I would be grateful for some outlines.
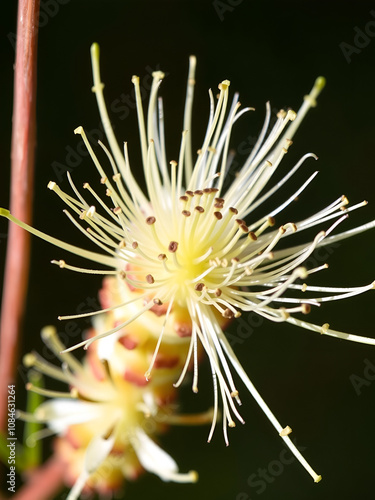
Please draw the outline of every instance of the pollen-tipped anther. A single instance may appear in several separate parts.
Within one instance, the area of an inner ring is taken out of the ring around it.
[[[290,426],[287,426],[278,434],[283,437],[287,436],[292,433],[292,430]]]
[[[175,253],[177,251],[178,247],[178,242],[174,241],[171,241],[168,246],[168,251],[172,253]]]

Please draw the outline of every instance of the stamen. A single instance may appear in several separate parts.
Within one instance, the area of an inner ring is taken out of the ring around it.
[[[213,247],[210,247],[204,254],[199,257],[198,257],[193,260],[193,264],[196,265],[204,261],[209,257],[213,250]]]
[[[39,440],[55,435],[56,433],[53,429],[45,428],[38,431],[36,431],[31,434],[27,436],[25,443],[27,447],[33,448]]]
[[[163,324],[153,355],[153,356],[148,369],[145,374],[145,377],[147,381],[149,381],[151,374],[152,369],[155,363],[156,358],[159,351],[160,346],[165,328],[170,313],[173,305],[174,299],[175,298],[172,298],[168,306],[168,307]]]
[[[2,208],[0,208],[0,215],[7,218],[32,234],[60,248],[77,255],[92,261],[111,267],[116,267],[114,259],[111,257],[82,249],[73,245],[71,245],[48,235],[24,223],[15,217],[11,215],[9,211]]]
[[[100,339],[111,335],[117,332],[132,322],[140,316],[145,312],[149,310],[155,304],[151,301],[146,304],[146,306],[141,309],[133,316],[128,320],[114,328],[108,331],[101,334],[96,335],[89,339],[79,343],[69,348],[62,350],[59,354],[63,355],[83,346],[86,351],[90,345],[94,342]]]
[[[145,298],[148,294],[143,294],[135,298],[119,304],[105,309],[101,309],[97,311],[93,311],[91,312],[74,315],[62,316],[58,316],[59,321],[60,320],[67,320],[80,318],[84,317],[88,317],[96,315],[101,314],[114,310],[118,308],[124,307],[130,304]]]
[[[86,269],[69,265],[63,260],[55,261],[57,260],[52,260],[51,263],[57,265],[62,269],[66,269],[71,270],[77,272],[88,274],[107,275],[118,275],[119,271],[97,270],[90,269]]]
[[[72,356],[68,354],[68,350],[63,350],[65,346],[61,342],[58,337],[55,328],[51,326],[47,326],[41,330],[41,336],[46,345],[64,362],[71,368],[74,373],[82,373],[83,369],[82,365]]]
[[[44,396],[51,398],[55,398],[76,399],[77,397],[77,393],[73,390],[69,392],[64,393],[64,392],[49,390],[39,387],[36,386],[30,383],[26,383],[26,389],[33,392],[38,394]]]
[[[180,414],[176,415],[170,413],[163,415],[163,420],[170,425],[200,425],[211,422],[213,417],[214,410],[212,408],[204,412],[195,414],[187,415]]]

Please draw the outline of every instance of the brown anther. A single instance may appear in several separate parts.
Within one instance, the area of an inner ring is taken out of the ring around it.
[[[191,214],[191,212],[187,210],[184,210],[181,212],[183,216],[189,217]]]
[[[196,190],[195,192],[194,190],[194,195],[198,196],[202,196],[203,195],[203,191],[201,190]]]
[[[266,160],[266,162],[267,166],[272,167],[273,164],[271,164],[273,163],[268,160]]]
[[[155,280],[154,279],[152,275],[150,274],[149,273],[146,277],[146,279],[147,283],[152,284],[153,284]]]
[[[225,201],[224,198],[215,198],[215,202],[217,203],[224,204]]]
[[[231,319],[235,316],[234,315],[233,311],[228,308],[226,309],[225,310],[222,315],[226,318]]]
[[[281,234],[285,234],[286,230],[285,227],[281,226],[279,229],[279,231]]]
[[[186,195],[190,196],[191,197],[195,196],[194,195],[194,192],[189,190],[187,192],[186,190]]]
[[[214,205],[214,207],[219,209],[223,208],[224,204],[223,202],[216,202]]]
[[[214,293],[216,297],[217,297],[221,296],[222,292],[222,290],[218,288],[219,289],[216,289]]]
[[[214,147],[210,146],[207,148],[209,152],[216,153],[216,149]]]
[[[234,264],[238,263],[239,261],[240,260],[236,257],[235,257],[231,259],[231,263]]]
[[[113,209],[113,213],[115,213],[117,215],[122,213],[122,211],[121,207],[118,206]]]
[[[138,247],[138,242],[134,241],[132,244],[132,248],[135,249],[139,248]]]
[[[200,213],[204,213],[204,208],[198,205],[198,206],[195,207],[195,210]]]
[[[167,259],[166,254],[161,253],[161,254],[158,255],[158,259],[161,261],[163,261]]]
[[[154,304],[160,306],[163,304],[161,300],[157,298],[154,298],[153,301]]]
[[[204,288],[205,287],[204,283],[199,283],[195,285],[194,289],[197,291],[201,292]]]
[[[268,219],[268,223],[270,226],[274,226],[275,224],[275,218],[273,217],[269,217]]]
[[[177,251],[178,246],[178,242],[174,241],[172,241],[169,243],[168,250],[169,252],[174,253]]]
[[[151,216],[146,219],[146,223],[149,225],[153,225],[156,221],[156,218],[153,216]]]
[[[249,230],[246,224],[242,224],[241,223],[240,228],[244,233],[248,233],[249,231]]]
[[[214,211],[214,216],[219,220],[223,219],[222,218],[222,214],[221,213],[216,211],[215,213]]]
[[[257,239],[257,237],[254,232],[252,232],[252,231],[248,233],[249,238],[254,241],[258,240]]]
[[[309,314],[311,310],[311,305],[309,304],[302,304],[302,313],[305,314]]]
[[[122,279],[126,279],[126,273],[123,271],[122,270],[119,274],[119,277]]]
[[[235,221],[238,225],[242,226],[240,225],[246,225],[246,222],[244,220],[240,219],[236,219]]]
[[[102,183],[100,184],[105,184],[107,181],[108,180],[107,177],[102,177],[100,181]]]
[[[126,247],[126,243],[124,239],[120,241],[119,244],[119,248],[124,248]]]
[[[212,193],[212,189],[214,188],[204,188],[203,190],[204,194],[210,194]]]
[[[188,196],[184,195],[179,198],[180,201],[187,202],[188,200]]]
[[[232,213],[236,215],[237,213],[238,215],[238,210],[236,208],[232,207],[229,208],[229,209]]]

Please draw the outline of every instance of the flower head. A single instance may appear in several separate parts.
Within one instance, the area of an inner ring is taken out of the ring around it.
[[[153,355],[145,372],[146,380],[151,378],[160,347],[169,338],[188,337],[190,342],[184,368],[175,385],[180,385],[191,359],[194,365],[193,390],[197,391],[198,366],[197,357],[198,345],[202,346],[208,356],[212,371],[215,410],[209,440],[216,426],[219,394],[223,403],[223,432],[227,443],[227,426],[235,426],[234,416],[242,422],[236,404],[241,402],[231,371],[235,370],[284,441],[316,481],[321,480],[289,439],[290,427],[281,425],[258,393],[233,351],[223,331],[229,322],[250,311],[274,322],[287,322],[303,328],[340,338],[375,344],[375,340],[351,335],[306,322],[297,316],[324,302],[348,297],[372,289],[373,284],[355,288],[312,287],[303,282],[311,274],[326,269],[325,265],[312,269],[304,267],[304,263],[317,248],[373,227],[373,222],[344,233],[333,235],[334,230],[347,218],[349,212],[366,204],[362,202],[350,207],[344,195],[302,220],[285,221],[276,227],[275,218],[302,193],[315,177],[317,172],[308,177],[301,187],[258,220],[252,213],[266,200],[272,200],[275,193],[310,159],[317,159],[313,153],[306,154],[274,185],[271,180],[291,145],[293,137],[308,110],[316,105],[316,100],[326,81],[319,76],[298,112],[280,110],[274,125],[270,127],[271,111],[267,103],[265,122],[255,146],[232,181],[228,183],[233,155],[229,148],[232,129],[241,116],[252,108],[241,109],[237,93],[229,106],[229,80],[220,83],[217,100],[209,90],[210,111],[206,133],[195,160],[191,146],[192,110],[195,80],[195,58],[191,56],[180,150],[177,159],[167,162],[165,149],[163,103],[157,92],[165,74],[159,71],[154,73],[146,121],[144,116],[138,76],[131,78],[135,88],[142,160],[147,193],[142,191],[133,174],[127,144],[122,153],[113,133],[104,100],[99,68],[99,47],[94,43],[92,50],[94,91],[109,146],[99,143],[113,172],[106,171],[90,144],[82,127],[75,130],[82,138],[97,169],[104,192],[100,194],[88,183],[84,184],[85,197],[68,176],[74,196],[64,192],[53,181],[48,185],[70,208],[64,211],[74,225],[101,249],[100,253],[78,248],[40,233],[17,220],[8,213],[1,213],[29,230],[66,250],[110,268],[110,270],[78,268],[60,260],[53,262],[63,268],[86,273],[111,274],[117,281],[119,300],[107,305],[104,312],[126,311],[126,319],[65,351],[83,346],[87,349],[93,342],[112,336],[115,342],[134,321],[144,321],[147,330],[155,333],[158,339]],[[304,243],[278,248],[278,242],[320,226]]]
[[[62,363],[61,369],[45,360],[36,353],[27,354],[24,359],[25,364],[52,378],[69,384],[69,392],[50,391],[28,384],[27,388],[50,398],[39,406],[32,415],[19,411],[19,418],[47,424],[47,429],[29,437],[29,441],[52,434],[60,435],[55,444],[56,452],[66,464],[65,479],[73,487],[68,500],[75,500],[84,488],[106,493],[119,489],[125,479],[135,479],[145,470],[156,474],[165,481],[194,482],[197,478],[197,472],[180,473],[175,461],[154,441],[154,437],[162,432],[171,424],[204,424],[212,418],[212,411],[195,415],[177,415],[174,404],[175,390],[169,381],[168,388],[164,377],[159,372],[154,383],[140,388],[137,380],[127,377],[125,368],[132,370],[131,350],[122,347],[119,341],[117,351],[112,353],[110,361],[102,362],[96,351],[90,350],[82,362],[77,361],[70,353],[60,353],[65,348],[58,339],[54,327],[46,327],[42,332],[42,339]],[[146,347],[138,347],[139,356],[147,355]]]

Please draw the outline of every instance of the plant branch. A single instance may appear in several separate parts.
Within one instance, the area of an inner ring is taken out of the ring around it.
[[[30,476],[26,484],[20,488],[12,498],[12,500],[49,500],[56,497],[56,494],[60,491],[63,486],[63,477],[66,467],[65,463],[53,456],[43,465],[43,466],[31,472]]]
[[[14,98],[11,161],[11,182],[10,205],[11,213],[27,223],[31,222],[31,212],[33,181],[36,120],[36,73],[39,0],[19,0],[18,10],[15,76],[14,83]],[[8,385],[15,382],[18,348],[26,293],[29,268],[29,251],[30,245],[28,233],[14,225],[10,225],[8,235],[2,308],[0,344],[0,429],[5,430],[7,410],[7,395]]]

